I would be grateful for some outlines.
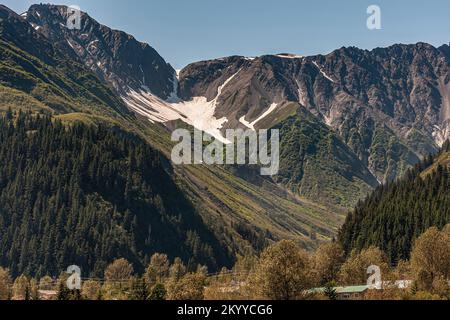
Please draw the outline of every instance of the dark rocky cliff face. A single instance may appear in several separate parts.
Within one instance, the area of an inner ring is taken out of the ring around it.
[[[52,42],[60,49],[80,59],[102,79],[111,84],[121,94],[125,93],[129,88],[136,89],[144,88],[150,90],[154,94],[164,99],[171,95],[174,87],[175,70],[148,44],[139,42],[132,36],[121,31],[114,30],[102,25],[85,13],[81,14],[81,30],[71,30],[67,28],[68,8],[64,6],[46,5],[32,5],[26,15],[26,19],[31,25]]]

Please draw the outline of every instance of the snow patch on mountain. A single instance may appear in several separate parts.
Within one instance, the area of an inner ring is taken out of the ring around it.
[[[328,112],[322,113],[322,116],[324,121],[327,126],[332,127],[333,122],[339,117],[339,112],[336,111],[333,105],[329,108],[331,109]]]
[[[42,27],[34,23],[31,23],[31,26],[37,31],[39,31]]]
[[[99,40],[94,40],[90,42],[87,46],[88,49],[89,47],[97,44],[98,42],[99,44]]]
[[[450,82],[445,83],[445,78],[440,78],[438,84],[439,82],[439,87],[438,87],[442,102],[441,108],[440,119],[442,122],[449,121],[450,119]]]
[[[66,40],[70,47],[74,50],[75,50],[75,48],[73,44],[71,43],[69,39]]]
[[[325,124],[328,126],[332,126],[331,125],[333,121],[332,117],[330,116],[328,116],[324,114],[323,116]]]
[[[319,70],[324,77],[334,83],[335,81],[323,71],[323,69],[316,63],[318,62],[313,61],[313,63]]]
[[[305,57],[301,55],[289,54],[276,54],[278,55],[274,55],[277,57],[287,59],[301,59]]]
[[[440,147],[442,147],[446,140],[447,141],[450,137],[450,121],[440,126],[435,125],[432,134],[436,144]]]
[[[128,106],[128,107],[137,113],[146,117],[153,123],[158,122],[162,123],[179,119],[212,136],[224,143],[231,143],[221,134],[221,128],[229,120],[225,117],[218,119],[214,116],[218,100],[221,95],[223,90],[227,85],[240,72],[238,71],[224,82],[218,89],[217,96],[209,102],[206,97],[195,97],[191,100],[187,101],[181,101],[177,95],[178,81],[174,73],[174,89],[170,97],[165,101],[152,94],[149,90],[135,90],[129,89],[128,94],[121,97]]]
[[[177,111],[171,109],[169,104],[166,103],[146,90],[141,90],[137,91],[130,89],[126,96],[122,96],[122,98],[129,108],[135,112],[149,119],[149,121],[153,123],[158,122],[165,122],[177,119],[180,117]]]
[[[272,103],[270,107],[262,114],[255,120],[251,122],[249,122],[245,120],[245,116],[241,117],[239,121],[243,124],[248,128],[252,130],[255,130],[255,125],[260,121],[266,117],[274,111],[278,106],[278,104],[276,103]]]
[[[142,74],[142,81],[141,81],[143,86],[147,85],[146,84],[145,81],[146,83],[145,79],[145,75],[143,70],[142,65],[139,65],[139,68]]]
[[[307,101],[303,91],[299,82],[296,78],[295,80],[296,84],[297,84],[298,92],[298,101],[301,105],[305,106],[307,105]]]
[[[369,167],[371,166],[367,166],[368,171],[372,174],[373,177],[375,177],[379,185],[382,185],[383,183],[377,176],[374,170]]]

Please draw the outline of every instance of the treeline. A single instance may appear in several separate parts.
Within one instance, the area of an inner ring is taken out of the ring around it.
[[[70,265],[76,264],[93,276],[102,276],[105,269],[114,259],[122,257],[131,262],[137,271],[142,271],[155,252],[167,252],[171,258],[180,257],[186,263],[189,270],[194,270],[199,262],[213,269],[230,263],[230,259],[213,235],[206,229],[200,217],[166,171],[161,155],[137,137],[114,127],[84,125],[78,122],[67,126],[46,116],[20,112],[14,113],[10,111],[0,117],[0,265],[8,268],[14,277],[20,274],[41,277],[46,275],[57,276]]]
[[[69,289],[68,283],[69,275],[62,272],[58,279],[47,276],[40,278],[31,278],[24,275],[19,276],[13,281],[8,269],[0,268],[0,300],[37,300],[41,299],[64,300],[163,300],[167,299],[176,300],[194,299],[199,300],[203,299],[204,287],[207,282],[207,267],[198,265],[195,270],[190,272],[188,267],[184,264],[180,258],[175,258],[171,264],[166,254],[154,254],[151,258],[149,264],[142,275],[138,275],[130,262],[122,258],[116,260],[108,266],[100,279],[95,278],[81,279],[81,289]]]
[[[118,259],[107,267],[101,279],[83,279],[80,290],[69,290],[67,286],[67,275],[62,274],[57,280],[47,276],[40,279],[30,278],[23,275],[13,280],[8,270],[0,268],[0,299],[16,299],[29,300],[45,298],[63,300],[239,300],[269,299],[273,300],[326,299],[333,300],[338,299],[337,286],[356,285],[366,285],[368,276],[367,271],[368,267],[374,265],[379,266],[381,271],[382,290],[369,290],[360,295],[357,299],[450,299],[450,224],[440,230],[435,227],[429,229],[415,241],[410,261],[402,261],[395,267],[390,266],[387,255],[378,248],[372,247],[359,251],[355,250],[347,257],[339,243],[329,243],[321,245],[316,252],[310,253],[302,249],[295,242],[285,240],[274,244],[265,249],[260,256],[241,256],[231,270],[224,269],[218,274],[208,276],[206,267],[198,266],[195,271],[189,271],[186,265],[178,257],[171,262],[165,254],[154,254],[144,272],[140,273],[135,272],[131,263],[124,259]],[[394,284],[399,280],[410,283],[407,288],[400,288]]]
[[[439,154],[427,157],[413,168],[409,170],[403,178],[379,187],[363,201],[359,202],[354,211],[349,214],[339,234],[339,240],[348,254],[354,249],[360,250],[372,246],[376,246],[387,253],[390,262],[394,264],[403,259],[408,259],[414,240],[428,228],[434,226],[441,228],[450,221],[450,168],[447,163],[450,156],[450,142],[447,141]],[[431,165],[433,170],[428,170]],[[443,163],[438,162],[441,158]]]

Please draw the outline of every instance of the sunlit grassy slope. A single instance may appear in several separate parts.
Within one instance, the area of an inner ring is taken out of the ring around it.
[[[445,152],[441,154],[435,159],[433,164],[428,168],[421,173],[421,177],[424,178],[427,176],[428,176],[435,171],[436,171],[437,167],[440,165],[444,167],[450,167],[450,150],[449,152]]]

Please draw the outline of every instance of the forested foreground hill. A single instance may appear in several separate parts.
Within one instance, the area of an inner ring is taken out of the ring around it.
[[[394,182],[379,187],[365,200],[358,204],[353,212],[349,214],[339,234],[340,241],[347,252],[354,249],[358,250],[372,246],[377,246],[387,253],[392,264],[401,259],[407,259],[415,239],[430,227],[435,226],[440,228],[447,224],[450,220],[450,141],[447,141],[437,155],[428,157],[406,173],[405,177]]]
[[[67,126],[48,117],[19,112],[14,115],[9,112],[0,118],[0,213],[0,265],[9,268],[14,275],[22,273],[41,276],[48,274],[57,275],[73,264],[79,265],[84,272],[101,276],[108,263],[119,257],[127,258],[139,271],[154,252],[167,251],[172,258],[178,256],[195,268],[198,262],[214,268],[226,264],[229,260],[215,238],[207,229],[189,202],[184,197],[167,172],[161,156],[139,138],[116,128],[108,128],[101,126],[87,126],[79,123]]]

